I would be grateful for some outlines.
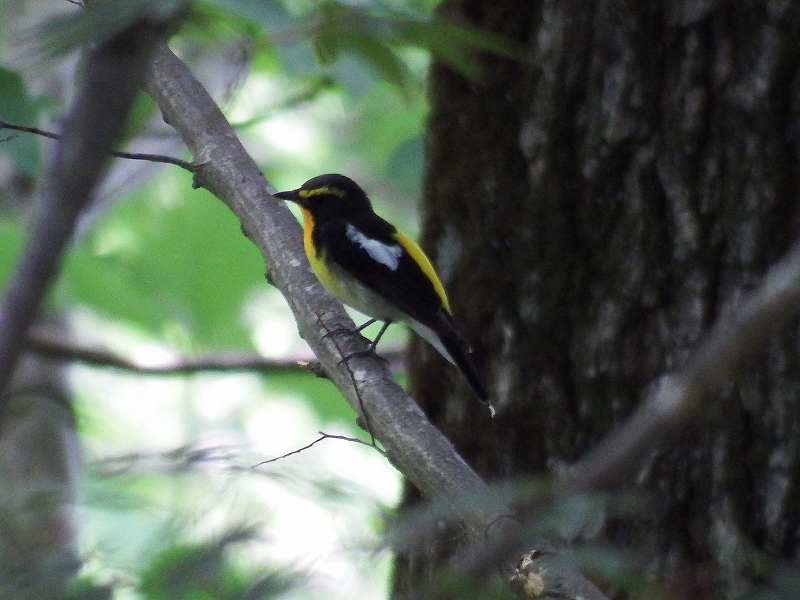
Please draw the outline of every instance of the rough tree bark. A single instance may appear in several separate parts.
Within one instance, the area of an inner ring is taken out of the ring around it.
[[[454,19],[515,39],[525,46],[529,63],[484,56],[485,78],[473,83],[439,63],[433,65],[424,206],[426,216],[423,242],[439,267],[500,414],[491,421],[460,381],[424,343],[416,342],[410,354],[413,395],[474,468],[488,479],[555,472],[578,458],[624,417],[661,373],[678,366],[710,322],[734,305],[798,235],[798,66],[800,62],[800,5],[792,2],[581,0],[447,0],[438,10]],[[646,509],[629,518],[608,520],[599,536],[638,553],[660,584],[687,597],[731,598],[757,582],[762,557],[796,560],[800,550],[800,335],[796,323],[775,337],[747,372],[704,411],[703,419],[670,443],[654,449],[630,488],[651,492]],[[406,598],[452,550],[453,540],[398,558],[394,595]]]

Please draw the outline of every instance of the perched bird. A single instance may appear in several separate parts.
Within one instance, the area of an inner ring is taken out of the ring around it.
[[[377,320],[385,322],[372,344],[373,349],[389,324],[396,321],[406,323],[450,362],[459,368],[480,400],[488,405],[493,416],[495,411],[488,399],[488,394],[469,356],[470,348],[456,328],[446,293],[429,259],[411,239],[375,213],[366,194],[354,181],[340,174],[325,174],[310,179],[298,189],[274,194],[278,198],[294,202],[301,207],[304,223],[304,246],[312,268],[323,285],[342,302],[373,318],[358,330]]]

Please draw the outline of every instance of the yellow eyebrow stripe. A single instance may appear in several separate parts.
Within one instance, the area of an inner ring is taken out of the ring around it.
[[[342,198],[346,197],[345,192],[336,188],[331,188],[326,186],[316,188],[307,190],[300,189],[297,194],[301,198],[308,198],[320,195],[333,195]]]
[[[451,312],[448,298],[442,284],[429,259],[417,244],[402,231],[396,230],[393,236],[409,254],[415,262],[419,265],[423,272],[433,285],[435,290],[447,312]]]

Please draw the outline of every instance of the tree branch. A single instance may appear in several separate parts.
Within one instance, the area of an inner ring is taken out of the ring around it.
[[[123,370],[139,375],[165,376],[186,375],[202,372],[238,372],[242,371],[265,372],[295,371],[304,368],[301,361],[286,359],[269,359],[254,353],[237,352],[217,353],[206,356],[192,357],[183,357],[158,364],[145,364],[119,355],[106,349],[80,346],[69,340],[38,334],[29,337],[26,345],[28,349],[40,355],[55,359]]]
[[[44,295],[59,269],[64,251],[71,238],[76,221],[82,208],[87,204],[114,143],[121,135],[136,94],[141,85],[155,41],[166,31],[166,23],[141,20],[107,41],[89,50],[80,75],[74,100],[66,119],[63,136],[45,173],[37,196],[28,239],[0,304],[0,415],[5,405],[3,394],[24,346],[26,332],[35,317]]]
[[[63,336],[34,328],[28,337],[26,345],[28,350],[48,358],[122,370],[138,375],[167,376],[186,375],[202,372],[238,372],[247,371],[259,373],[285,372],[303,370],[311,371],[319,376],[326,376],[312,356],[305,357],[270,359],[253,352],[218,352],[204,356],[192,357],[182,357],[157,364],[144,364],[102,348],[82,346]],[[400,348],[391,348],[382,352],[382,357],[392,363],[399,363],[402,359]]]
[[[261,461],[252,466],[254,469],[258,467],[280,461],[292,456],[299,454],[308,450],[317,444],[325,440],[330,439],[341,440],[364,445],[373,449],[382,454],[384,454],[383,450],[373,443],[367,442],[358,438],[340,435],[330,434],[320,431],[318,438],[303,446],[279,456]]]
[[[109,155],[119,158],[134,160],[140,160],[174,165],[190,172],[194,172],[194,166],[190,163],[179,158],[157,154],[145,153],[134,153],[122,151],[110,150]],[[55,140],[61,139],[62,135],[35,127],[20,125],[4,121],[0,121],[0,130],[6,129],[18,132],[28,133]],[[11,140],[11,136],[6,138],[0,139],[0,142]]]
[[[194,156],[196,185],[204,187],[226,203],[241,220],[243,231],[260,249],[268,266],[268,278],[284,295],[296,319],[301,336],[309,343],[331,379],[343,393],[371,434],[382,442],[388,457],[419,490],[426,499],[446,503],[479,495],[488,501],[470,504],[469,512],[461,515],[470,541],[483,545],[488,536],[501,533],[510,513],[509,509],[488,493],[486,485],[455,451],[452,445],[427,419],[421,410],[396,383],[382,361],[366,351],[368,347],[364,339],[354,332],[355,326],[340,304],[325,292],[311,271],[302,247],[300,226],[284,204],[270,196],[274,190],[244,149],[217,106],[181,61],[165,47],[156,52],[147,90],[159,105],[166,121],[176,128]],[[564,571],[566,580],[573,581],[587,599],[603,599],[603,595],[577,573]],[[568,593],[569,585],[562,587],[562,593]]]

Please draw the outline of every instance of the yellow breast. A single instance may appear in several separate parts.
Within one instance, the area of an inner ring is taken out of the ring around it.
[[[322,250],[318,252],[313,243],[312,236],[314,225],[314,218],[308,210],[302,209],[304,224],[304,247],[312,269],[323,286],[343,303],[352,307],[368,316],[382,320],[404,320],[405,315],[337,265],[330,263]]]

